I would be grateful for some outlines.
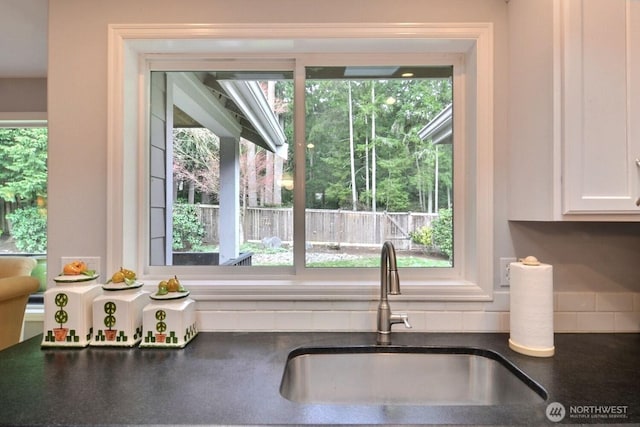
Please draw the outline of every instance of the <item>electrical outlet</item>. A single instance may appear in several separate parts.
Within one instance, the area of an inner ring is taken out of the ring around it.
[[[101,261],[100,257],[91,257],[79,256],[77,257],[61,257],[60,271],[62,271],[63,267],[67,264],[76,260],[85,262],[87,266],[88,270],[95,270],[100,275],[100,267]]]
[[[510,285],[510,263],[516,262],[516,258],[509,258],[505,257],[499,259],[499,271],[500,283],[499,283],[501,287],[506,287]]]

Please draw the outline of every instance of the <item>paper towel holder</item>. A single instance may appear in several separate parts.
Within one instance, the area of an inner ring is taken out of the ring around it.
[[[514,277],[516,272],[527,275],[532,274],[537,277],[545,276],[548,280],[537,283],[531,282],[518,288],[512,284],[511,294],[510,321],[511,329],[508,344],[511,350],[528,356],[539,357],[552,357],[555,353],[555,347],[553,343],[553,288],[551,266],[540,262],[535,256],[529,256],[518,259],[519,266],[514,265]],[[522,335],[526,332],[522,327],[524,320],[529,323],[533,322],[537,325],[541,325],[540,321],[548,320],[549,322],[541,322],[546,325],[550,324],[546,331],[550,334],[541,341],[538,333],[527,338]],[[525,306],[520,308],[520,315],[524,312],[527,317],[520,317],[518,323],[514,322],[513,300],[515,293],[518,289],[519,302],[522,302],[522,297],[526,299]],[[527,296],[527,291],[533,292],[538,296],[543,296],[551,299],[542,303],[532,304]],[[532,336],[536,338],[531,340]]]
[[[534,348],[522,345],[516,343],[509,337],[508,344],[510,349],[517,352],[528,356],[537,357],[549,357],[554,356],[555,352],[555,346],[547,348]]]

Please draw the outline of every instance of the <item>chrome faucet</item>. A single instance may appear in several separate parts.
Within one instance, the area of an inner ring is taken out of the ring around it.
[[[380,300],[377,313],[377,345],[387,345],[391,344],[391,325],[398,323],[404,323],[406,328],[412,328],[408,321],[408,317],[406,313],[392,313],[388,301],[388,294],[395,295],[400,294],[400,282],[397,268],[395,248],[391,242],[387,241],[383,244],[381,252]]]

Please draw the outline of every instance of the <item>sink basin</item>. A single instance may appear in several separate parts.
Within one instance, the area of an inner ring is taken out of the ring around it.
[[[282,396],[292,401],[303,403],[344,404],[423,405],[478,405],[529,404],[546,401],[547,393],[543,388],[501,355],[491,350],[466,347],[357,346],[353,347],[309,347],[293,350],[288,356],[280,388]]]

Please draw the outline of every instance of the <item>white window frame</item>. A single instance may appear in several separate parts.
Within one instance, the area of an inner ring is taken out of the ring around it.
[[[341,55],[354,56],[354,48],[367,59],[362,64],[385,58],[378,49],[420,56],[416,64],[422,65],[438,55],[458,54],[463,65],[454,69],[454,149],[456,174],[454,180],[454,240],[456,268],[450,269],[402,269],[402,300],[491,300],[493,287],[493,189],[492,27],[491,23],[469,24],[348,24],[335,24],[307,26],[291,24],[211,25],[114,25],[109,26],[108,79],[108,175],[107,271],[115,270],[121,265],[133,266],[146,284],[154,284],[176,269],[171,267],[149,267],[147,260],[147,207],[148,81],[149,71],[160,63],[170,65],[180,58],[180,69],[204,69],[212,59],[246,56],[255,59],[261,55],[266,59],[302,57],[301,51],[331,54],[339,64],[345,64]],[[180,277],[196,298],[301,300],[371,299],[377,296],[379,275],[377,269],[313,269],[304,267],[304,226],[304,221],[295,220],[294,268],[234,267],[231,272],[218,269],[213,275],[210,267],[192,267]],[[304,116],[303,87],[296,87],[296,144],[303,144],[305,137],[300,121]],[[304,187],[304,150],[296,150],[296,188]],[[296,63],[295,73],[303,76],[305,64],[333,65],[310,54]],[[295,195],[294,206],[295,215],[304,215],[304,198]],[[265,40],[270,42],[271,50],[264,51]],[[304,84],[304,79],[298,79],[296,84]]]

